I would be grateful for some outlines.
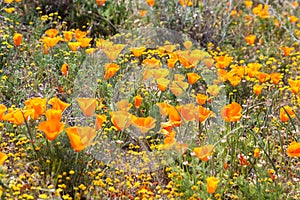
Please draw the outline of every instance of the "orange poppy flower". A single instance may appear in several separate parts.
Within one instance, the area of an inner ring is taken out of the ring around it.
[[[162,64],[161,61],[155,58],[151,58],[151,59],[148,58],[143,60],[143,65],[144,65],[148,68],[156,68],[156,69],[161,67]]]
[[[155,3],[155,0],[146,0],[147,4],[151,7],[153,7]]]
[[[295,48],[291,47],[284,46],[282,47],[281,48],[282,52],[283,51],[284,56],[289,56],[290,54],[294,49]]]
[[[229,71],[236,75],[242,78],[245,76],[246,71],[246,67],[244,66],[240,66],[234,65],[236,66],[231,66],[231,71]]]
[[[16,46],[20,46],[22,41],[22,34],[18,33],[15,33],[13,38],[14,42],[15,47]]]
[[[3,104],[0,104],[0,119],[1,121],[3,117],[5,112],[7,111],[7,107]]]
[[[248,7],[248,9],[252,8],[253,2],[250,0],[244,0],[244,3],[247,9]]]
[[[201,106],[198,106],[198,109],[199,113],[196,113],[200,115],[195,117],[201,121],[199,122],[203,122],[207,119],[213,116],[214,116],[214,112],[212,112],[212,111]]]
[[[273,84],[277,85],[279,82],[281,78],[281,74],[279,73],[271,73],[270,76],[271,79]]]
[[[245,37],[246,43],[250,45],[254,44],[256,39],[256,35],[250,34],[252,35],[249,35]]]
[[[64,63],[61,68],[62,75],[65,76],[68,74],[69,69],[69,65],[66,63]]]
[[[83,114],[87,117],[89,117],[93,115],[95,111],[95,109],[97,105],[97,100],[94,98],[77,98],[76,100]]]
[[[232,61],[233,58],[228,56],[220,56],[213,58],[215,59],[217,68],[219,68],[223,69],[228,67]]]
[[[287,151],[287,155],[290,157],[300,157],[300,143],[294,141],[288,146]]]
[[[227,78],[230,83],[233,87],[236,87],[241,82],[241,78],[238,76],[231,74],[233,73],[228,73],[227,76]]]
[[[256,95],[260,95],[262,92],[263,86],[261,85],[255,84],[253,87],[253,91]]]
[[[168,115],[168,111],[170,107],[170,105],[166,103],[160,102],[161,103],[157,103],[155,104],[159,107],[160,113],[163,117]]]
[[[222,118],[227,122],[235,122],[239,121],[242,116],[242,108],[239,103],[234,102],[232,103],[227,105],[222,108],[220,112]]]
[[[118,102],[116,104],[119,111],[128,111],[132,106],[132,104],[127,101],[129,100],[125,99],[122,99],[124,100],[121,100]]]
[[[165,135],[164,143],[161,145],[160,146],[161,149],[168,150],[172,149],[172,148],[176,142],[175,136],[176,136],[175,132],[171,130],[172,131],[163,131],[166,132]]]
[[[25,101],[25,104],[28,109],[34,109],[34,117],[32,118],[37,119],[38,119],[39,116],[43,115],[46,109],[46,100],[47,102],[46,98],[35,97],[37,98],[32,98]]]
[[[219,182],[218,178],[214,177],[208,177],[207,179],[206,177],[207,185],[207,191],[210,195],[211,194],[215,193],[216,190]]]
[[[58,30],[56,29],[49,29],[45,31],[45,33],[48,37],[53,38],[57,36],[58,32]]]
[[[75,38],[79,43],[79,40],[86,37],[87,33],[87,32],[79,30],[75,30],[74,32],[75,34]]]
[[[24,109],[26,110],[22,110],[22,112],[24,116],[24,117],[27,121],[32,118],[34,118],[35,110],[33,109]]]
[[[119,55],[126,45],[122,44],[113,44],[113,45],[105,47],[103,50],[103,51],[107,57],[108,57],[111,62],[113,62]]]
[[[129,49],[134,56],[138,58],[139,57],[141,56],[146,49],[146,47],[142,46],[143,47],[129,48]]]
[[[38,129],[44,132],[47,139],[51,141],[55,139],[64,129],[64,123],[62,123],[59,121],[55,119],[51,119],[53,120],[49,120],[42,122],[40,122],[38,127],[40,128]]]
[[[199,60],[199,58],[198,58],[194,55],[193,55],[188,51],[176,51],[178,58],[178,59],[182,65],[183,66],[187,69],[192,68],[193,68],[198,64]]]
[[[289,21],[292,23],[298,22],[299,20],[299,18],[293,15],[289,16]]]
[[[260,154],[260,149],[259,148],[255,148],[254,151],[254,156],[255,158],[259,158]]]
[[[0,166],[2,166],[5,161],[8,157],[5,153],[1,152],[0,153]]]
[[[104,115],[96,115],[95,129],[98,130],[102,128],[102,124],[105,122],[107,117],[105,116],[107,115],[102,114]]]
[[[96,0],[96,3],[100,6],[104,6],[106,2],[106,0]]]
[[[257,15],[262,18],[264,19],[268,17],[269,17],[269,15],[268,11],[269,5],[267,5],[267,4],[263,6],[264,5],[260,4],[258,6],[253,8],[252,11],[255,15]]]
[[[59,98],[55,97],[54,97],[52,98],[48,101],[48,105],[49,103],[52,107],[52,109],[59,110],[62,112],[64,112],[65,109],[71,105],[62,101]]]
[[[260,72],[259,71],[256,75],[256,77],[259,81],[259,82],[263,83],[269,80],[270,79],[270,75],[266,73]]]
[[[60,40],[61,42],[61,37],[57,36],[59,37],[50,38],[52,37],[43,37],[42,40],[46,46],[47,47],[51,48],[52,47],[56,46],[56,45]]]
[[[170,80],[164,78],[160,78],[156,80],[158,89],[161,91],[165,91],[167,88],[170,82]]]
[[[205,162],[209,160],[211,157],[213,153],[213,150],[214,146],[212,145],[205,145],[207,146],[198,147],[194,148],[193,152],[194,152],[196,157],[198,157],[201,161]]]
[[[298,94],[300,91],[300,80],[298,80],[288,79],[288,82],[290,86],[290,89],[294,94]]]
[[[170,105],[168,109],[169,120],[171,121],[174,126],[180,126],[182,124],[182,120],[180,115],[178,111],[175,107]]]
[[[179,96],[188,88],[188,83],[183,81],[172,81],[169,88],[170,88],[171,92],[176,96],[178,97]]]
[[[156,120],[154,118],[150,117],[151,116],[145,118],[141,117],[137,117],[132,115],[131,118],[131,124],[136,127],[144,134],[146,134],[149,130],[153,129],[156,125]]]
[[[290,118],[295,118],[296,116],[294,112],[290,106],[285,106],[281,108],[280,109],[280,120],[283,122],[288,122]]]
[[[74,32],[70,31],[63,31],[65,41],[68,42],[70,42],[72,39]]]
[[[259,71],[259,70],[262,66],[262,64],[256,63],[248,63],[247,66],[247,73],[250,78],[253,78]]]
[[[68,136],[69,137],[72,148],[77,152],[79,152],[83,150],[87,147],[92,144],[93,139],[95,138],[97,134],[95,129],[90,127],[79,127],[73,126],[75,127],[69,127],[65,129]]]
[[[143,99],[140,95],[136,95],[134,98],[134,103],[136,108],[139,108],[141,106]]]
[[[196,83],[201,77],[201,76],[196,73],[187,73],[188,83],[191,84],[191,85]]]
[[[74,52],[76,52],[79,47],[80,47],[81,43],[79,42],[69,42],[68,45],[70,49]]]
[[[86,47],[90,46],[90,43],[93,38],[81,38],[77,41],[80,42],[80,46],[83,48],[87,48]]]
[[[115,111],[110,113],[111,117],[111,121],[116,128],[120,131],[121,131],[126,128],[128,128],[131,124],[131,114],[126,111]]]
[[[175,67],[176,63],[178,62],[178,58],[171,58],[167,60],[167,64],[170,69],[171,67],[171,69]]]
[[[107,63],[105,66],[105,72],[104,79],[107,80],[111,78],[119,71],[120,67],[120,66],[114,63]]]
[[[196,113],[197,112],[195,108],[195,105],[192,103],[188,104],[179,106],[176,107],[179,112],[184,119],[184,120],[189,121],[191,121],[195,119]]]
[[[139,13],[141,17],[143,17],[147,14],[147,10],[139,10]]]
[[[61,110],[49,109],[46,111],[46,116],[47,120],[55,120],[60,121],[62,117],[62,112]]]
[[[200,105],[204,105],[205,104],[207,99],[208,99],[208,96],[203,94],[197,94],[196,99],[197,103]]]

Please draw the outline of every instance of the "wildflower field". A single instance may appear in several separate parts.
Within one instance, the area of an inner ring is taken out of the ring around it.
[[[37,1],[31,0],[0,0],[0,199],[187,199],[191,200],[222,199],[300,199],[300,6],[297,1],[283,0],[272,0],[268,1],[252,0],[86,0]]]

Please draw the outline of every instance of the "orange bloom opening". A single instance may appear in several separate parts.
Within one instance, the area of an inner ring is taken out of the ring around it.
[[[1,152],[0,153],[0,166],[2,166],[5,161],[8,157],[5,153]]]
[[[94,98],[77,98],[76,100],[83,114],[87,117],[93,116],[93,115],[95,111],[95,109],[97,105],[97,100]]]
[[[95,129],[90,127],[78,127],[74,126],[76,127],[70,127],[65,129],[68,136],[69,137],[72,148],[77,152],[79,152],[83,150],[87,147],[92,144],[93,139],[95,138],[97,134]]]
[[[136,108],[139,108],[141,106],[143,99],[140,95],[138,95],[134,97],[134,103]]]
[[[291,119],[289,118],[295,118],[296,116],[294,112],[290,106],[285,106],[281,108],[280,109],[280,120],[283,122],[287,122]]]
[[[170,82],[170,80],[164,78],[160,78],[156,80],[158,89],[161,91],[165,91],[167,89]]]
[[[40,128],[38,129],[44,132],[47,139],[51,141],[55,139],[63,130],[65,125],[59,121],[55,119],[54,120],[52,119],[53,120],[49,120],[42,122],[40,122],[38,127]]]
[[[300,143],[294,141],[294,142],[291,143],[288,147],[287,151],[287,155],[290,157],[300,157]]]
[[[7,111],[7,107],[3,104],[0,104],[0,120],[2,120],[5,112]]]
[[[181,115],[184,119],[184,120],[189,121],[190,121],[194,120],[197,112],[195,108],[195,106],[192,102],[191,104],[189,104],[178,106],[176,107],[178,111],[179,111]]]
[[[120,67],[118,64],[113,63],[109,63],[105,65],[105,72],[104,79],[107,80],[111,78],[119,71]]]
[[[65,76],[68,74],[69,69],[69,65],[66,63],[64,63],[61,68],[62,75]]]
[[[196,157],[198,157],[201,161],[206,162],[210,159],[213,153],[213,150],[214,146],[212,145],[205,145],[207,146],[198,147],[194,148],[193,152],[194,152]]]
[[[106,0],[96,0],[96,3],[100,6],[104,6],[106,2]]]
[[[144,134],[146,134],[149,130],[153,129],[156,125],[156,120],[154,118],[150,117],[151,116],[145,118],[141,117],[137,117],[132,115],[131,118],[131,124],[136,127]]]
[[[214,177],[208,177],[207,179],[206,177],[207,185],[207,191],[210,195],[211,194],[215,193],[216,190],[219,182],[218,178]]]
[[[195,117],[197,118],[197,120],[198,118],[201,123],[204,122],[206,122],[204,121],[213,116],[214,116],[214,112],[212,112],[212,111],[201,106],[199,106],[198,109],[199,113],[196,113],[200,115]]]
[[[64,102],[59,99],[60,98],[55,97],[53,98],[52,98],[48,101],[48,105],[49,103],[52,107],[52,109],[59,110],[62,112],[64,112],[65,109],[71,105],[69,104]]]
[[[105,116],[107,115],[102,114],[104,115],[96,115],[95,129],[98,130],[102,128],[102,124],[105,122],[107,117]]]
[[[155,0],[146,0],[147,4],[151,7],[153,7],[155,3]]]
[[[175,127],[176,126],[180,126],[182,124],[182,120],[180,115],[177,110],[174,106],[169,106],[168,111],[169,119]]]
[[[128,128],[131,124],[131,114],[126,111],[115,111],[110,113],[111,117],[111,121],[116,128],[120,131],[121,131],[126,128]]]
[[[223,107],[220,112],[222,118],[227,122],[235,122],[239,121],[242,116],[242,108],[238,103],[234,102],[231,104],[229,104]]]
[[[129,48],[129,49],[134,56],[138,58],[139,57],[141,56],[146,49],[146,47],[142,46],[143,47]]]
[[[207,99],[208,99],[208,96],[203,94],[197,94],[196,99],[197,103],[200,105],[204,105],[205,104]]]
[[[256,39],[256,35],[249,35],[245,37],[246,43],[250,45],[254,44]]]
[[[46,116],[47,120],[55,120],[60,121],[62,117],[62,112],[61,110],[49,109],[46,111]]]
[[[58,32],[58,30],[56,29],[49,29],[45,31],[45,33],[48,37],[53,38],[57,36]]]
[[[256,95],[260,95],[262,92],[263,87],[264,86],[260,85],[257,84],[253,86],[253,91]]]
[[[22,35],[23,34],[18,33],[14,34],[13,41],[14,39],[14,45],[16,46],[20,46],[22,41]]]
[[[187,73],[188,81],[189,85],[190,83],[191,85],[196,83],[201,77],[201,76],[196,73]]]
[[[47,102],[46,98],[35,97],[37,98],[32,98],[25,101],[25,104],[28,109],[34,109],[34,117],[32,118],[37,119],[38,119],[39,116],[43,115],[46,109],[46,100]]]

